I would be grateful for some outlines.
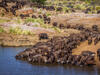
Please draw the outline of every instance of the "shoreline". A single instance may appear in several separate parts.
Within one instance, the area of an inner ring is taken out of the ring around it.
[[[37,36],[31,35],[20,35],[10,34],[4,33],[0,33],[0,45],[4,47],[17,47],[30,46],[34,45],[37,41],[38,43],[38,39]]]

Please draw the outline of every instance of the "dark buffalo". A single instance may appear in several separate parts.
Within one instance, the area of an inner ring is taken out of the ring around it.
[[[48,39],[48,37],[47,33],[40,33],[39,36],[39,40],[44,39]]]

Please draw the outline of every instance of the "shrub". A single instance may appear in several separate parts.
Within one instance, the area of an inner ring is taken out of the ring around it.
[[[10,22],[9,21],[9,20],[0,19],[0,23]]]
[[[9,31],[10,33],[17,34],[21,34],[22,33],[22,29],[18,27],[14,28],[11,27]]]
[[[32,18],[29,18],[25,19],[26,24],[27,23],[30,22],[34,22],[32,23],[37,22],[39,23],[42,24],[44,23],[43,19],[38,18],[36,19]]]
[[[26,35],[33,35],[34,33],[28,30],[23,30],[19,27],[13,28],[12,27],[9,29],[9,33],[21,35],[21,34]]]
[[[79,10],[84,10],[86,8],[84,4],[77,4],[77,6],[76,4],[74,8],[78,9]]]
[[[57,27],[52,27],[52,29],[60,33],[62,31]]]
[[[0,33],[4,32],[4,30],[1,26],[0,29]]]
[[[100,6],[96,6],[96,10],[100,10]]]
[[[27,35],[33,35],[34,33],[28,30],[24,30],[26,31],[22,31],[22,34]]]
[[[30,22],[35,22],[35,19],[31,18],[29,18],[25,19],[26,24],[27,23]]]
[[[45,15],[50,16],[51,16],[51,13],[48,13]]]
[[[31,0],[32,2],[36,2],[38,4],[44,5],[46,1],[47,0]]]

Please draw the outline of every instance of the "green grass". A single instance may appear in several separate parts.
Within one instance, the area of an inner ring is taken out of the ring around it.
[[[49,17],[50,15],[51,17],[51,13],[50,13],[45,14]]]
[[[0,29],[0,33],[5,32],[5,31],[1,26]]]
[[[56,27],[54,27],[50,25],[44,24],[44,23],[43,19],[37,18],[38,19],[28,18],[26,19],[25,20],[26,23],[30,22],[34,22],[32,23],[36,22],[40,24],[41,25],[34,25],[34,27],[39,27],[47,29],[50,29],[55,31],[60,32],[60,29]]]
[[[60,33],[61,31],[62,30],[57,27],[52,27],[53,30]]]
[[[71,10],[67,7],[63,7],[63,10],[66,14],[66,10],[70,11],[68,10]]]
[[[14,34],[22,35],[20,34],[25,35],[33,35],[34,33],[28,30],[23,30],[19,27],[14,28],[12,27],[9,29],[9,33]]]
[[[73,7],[79,10],[84,10],[86,8],[84,4],[78,4]]]
[[[32,23],[37,22],[39,23],[42,24],[44,23],[43,19],[38,18],[36,19],[32,18],[29,18],[25,19],[26,24],[27,23],[30,22],[34,22]]]
[[[21,24],[22,22],[21,18],[18,17],[18,19],[14,21],[17,22],[15,23]]]
[[[100,10],[100,6],[96,6],[96,9],[97,11]]]
[[[30,22],[35,22],[35,19],[31,18],[29,18],[25,19],[26,24],[27,23]]]
[[[0,23],[10,22],[9,21],[9,20],[0,19]]]
[[[2,18],[5,14],[3,13],[1,13]]]

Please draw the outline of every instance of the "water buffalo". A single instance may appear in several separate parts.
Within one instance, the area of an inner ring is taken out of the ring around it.
[[[57,26],[59,24],[57,22],[53,22],[53,26]]]
[[[95,54],[95,52],[92,52],[88,50],[87,51],[83,51],[81,54],[81,55],[86,56],[94,56]]]
[[[93,31],[98,31],[98,26],[97,25],[93,25],[92,28]]]
[[[100,49],[97,50],[97,55],[99,58],[100,61]]]
[[[44,39],[48,39],[48,37],[47,33],[40,33],[39,36],[39,40]]]

